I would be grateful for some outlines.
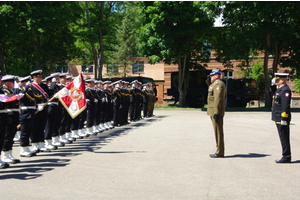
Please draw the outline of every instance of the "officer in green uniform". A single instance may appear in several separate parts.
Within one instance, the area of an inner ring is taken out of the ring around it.
[[[215,134],[216,144],[217,149],[215,154],[212,154],[208,155],[212,158],[215,158],[224,157],[224,142],[223,123],[223,119],[225,112],[225,98],[226,88],[224,82],[220,80],[221,73],[219,69],[213,69],[211,73],[209,74],[207,82],[208,86],[209,86],[208,91],[208,98],[207,100],[208,104],[207,113],[211,118]]]

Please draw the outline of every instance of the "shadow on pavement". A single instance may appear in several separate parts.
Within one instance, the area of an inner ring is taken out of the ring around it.
[[[67,165],[70,160],[68,159],[41,159],[39,160],[34,160],[22,161],[21,163],[17,164],[11,164],[9,168],[1,170],[0,173],[0,180],[9,179],[13,179],[26,180],[38,178],[42,176],[43,175],[42,173],[53,170],[57,167],[63,167]],[[29,173],[34,173],[32,174],[27,174]]]
[[[223,157],[228,158],[237,158],[235,157],[244,158],[256,158],[269,156],[271,155],[265,154],[250,153],[248,154],[238,154],[226,156]]]
[[[106,154],[131,153],[147,153],[144,151],[119,151],[97,152],[94,151],[101,149],[105,145],[111,142],[113,138],[127,135],[129,130],[135,128],[144,126],[148,126],[152,123],[168,116],[154,116],[156,117],[146,118],[137,122],[133,122],[127,125],[108,130],[102,133],[82,139],[78,139],[71,144],[67,144],[63,147],[59,147],[57,150],[52,150],[51,152],[39,153],[30,160],[30,158],[21,158],[21,163],[17,164],[11,164],[9,168],[0,170],[0,180],[9,179],[13,179],[26,180],[38,178],[42,176],[45,172],[53,170],[57,167],[63,167],[69,165],[70,159],[63,159],[49,158],[54,156],[63,157],[71,157],[75,156],[82,155],[82,152],[90,152]],[[19,144],[18,142],[14,144],[14,148],[18,148]]]
[[[112,154],[127,153],[146,153],[146,151],[101,151],[103,152],[99,151],[101,152],[93,152],[96,153],[108,154]]]

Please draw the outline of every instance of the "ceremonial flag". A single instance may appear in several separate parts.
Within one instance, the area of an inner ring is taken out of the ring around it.
[[[4,94],[0,94],[0,101],[5,103],[21,100],[24,96],[24,94],[22,93],[17,94],[11,95],[9,98],[8,96]]]
[[[80,75],[77,77],[70,83],[56,94],[58,96],[57,97],[68,112],[73,119],[77,116],[85,109],[86,109],[86,104],[85,85],[84,80],[81,72]]]

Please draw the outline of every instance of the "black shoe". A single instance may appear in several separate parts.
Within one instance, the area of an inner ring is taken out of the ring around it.
[[[1,162],[0,165],[0,169],[4,169],[9,167],[9,164],[8,163],[4,163],[3,161],[3,165]]]
[[[208,155],[212,158],[224,158],[224,155],[212,154]]]
[[[282,158],[279,160],[275,160],[276,163],[291,163],[291,158],[289,159]]]

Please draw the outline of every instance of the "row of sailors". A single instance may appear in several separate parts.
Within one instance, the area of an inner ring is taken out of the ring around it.
[[[152,116],[154,106],[155,96],[151,86],[145,84],[142,90],[142,84],[137,81],[133,81],[130,89],[127,82],[119,81],[112,83],[109,81],[97,81],[93,79],[86,80],[86,109],[73,119],[70,116],[67,111],[56,97],[56,93],[72,81],[72,78],[68,77],[66,73],[55,73],[43,79],[42,69],[31,72],[31,76],[20,78],[18,85],[14,83],[16,78],[11,75],[7,75],[2,78],[3,86],[0,91],[0,94],[4,94],[10,96],[14,94],[23,93],[25,97],[18,101],[7,103],[0,102],[0,145],[1,153],[0,168],[5,168],[12,164],[20,162],[20,160],[13,157],[12,152],[13,142],[19,140],[20,142],[20,157],[31,157],[40,152],[48,152],[69,143],[71,143],[77,139],[81,139],[121,125],[128,124],[128,113],[130,108],[130,121],[135,121],[141,119],[141,110],[143,106],[144,117]],[[31,151],[29,148],[31,142]]]

